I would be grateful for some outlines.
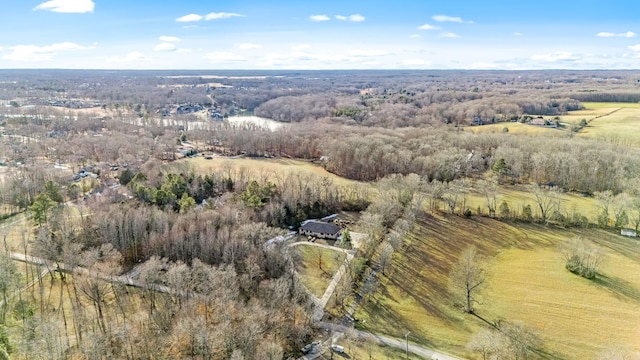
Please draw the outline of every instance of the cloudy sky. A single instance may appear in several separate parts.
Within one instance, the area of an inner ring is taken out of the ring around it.
[[[509,1],[487,0],[404,0],[388,1],[366,0],[187,0],[181,1],[147,0],[1,0],[2,16],[0,23],[0,68],[163,69],[559,69],[640,68],[640,3],[635,0],[582,1],[566,0]]]

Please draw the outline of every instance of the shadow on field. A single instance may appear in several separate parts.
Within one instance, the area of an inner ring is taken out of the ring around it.
[[[596,229],[595,231],[597,235],[594,240],[597,244],[608,248],[624,256],[637,262],[640,262],[640,253],[638,244],[638,240],[624,237],[618,235],[614,235],[604,230]]]
[[[632,300],[640,303],[640,289],[636,288],[633,284],[617,277],[610,277],[602,274],[598,274],[596,278],[592,281],[596,284],[605,288],[612,293],[618,297],[624,297]]]

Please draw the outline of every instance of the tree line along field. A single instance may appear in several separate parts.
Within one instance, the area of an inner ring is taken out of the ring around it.
[[[355,327],[401,340],[410,332],[409,342],[466,358],[484,357],[582,359],[606,358],[609,350],[637,353],[640,256],[636,241],[616,234],[640,227],[640,149],[636,146],[637,84],[634,72],[616,71],[595,74],[588,72],[269,72],[263,75],[227,72],[213,88],[208,73],[118,72],[52,71],[46,81],[31,71],[0,71],[0,101],[7,103],[0,111],[0,161],[4,170],[0,186],[3,219],[0,225],[3,249],[38,256],[67,272],[53,271],[23,292],[26,302],[11,299],[0,327],[0,349],[16,359],[45,354],[52,358],[186,358],[277,359],[300,356],[302,347],[319,337],[326,342],[331,335],[317,328],[314,296],[321,296],[341,260],[300,246],[298,254],[285,244],[265,247],[265,241],[297,229],[303,221],[338,213],[342,224],[360,235],[340,246],[353,247],[354,255],[327,305],[323,321],[347,323],[354,318]],[[463,306],[455,278],[468,254],[476,254],[483,282]],[[402,351],[373,347],[349,333],[343,340],[351,358],[401,358]],[[1,295],[12,293],[35,276],[13,276],[30,268],[0,263]],[[226,121],[226,116],[247,112],[289,125],[272,129]],[[582,246],[578,250],[603,255],[596,270],[586,273],[575,266],[572,244]],[[527,124],[539,115],[562,126],[555,128]],[[135,282],[134,286],[120,285],[122,277]],[[490,125],[469,126],[478,119]]]

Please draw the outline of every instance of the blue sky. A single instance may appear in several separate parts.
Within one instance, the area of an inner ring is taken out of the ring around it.
[[[370,0],[315,1],[221,0],[168,1],[160,0],[0,0],[2,19],[0,23],[0,68],[163,69],[601,69],[640,68],[640,2],[615,0],[604,1],[542,0],[535,1],[409,0],[384,1]]]

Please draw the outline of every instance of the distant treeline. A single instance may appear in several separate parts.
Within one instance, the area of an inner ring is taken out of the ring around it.
[[[235,154],[244,153],[251,156],[273,155],[312,159],[324,158],[320,163],[330,171],[350,179],[368,181],[379,179],[391,174],[417,174],[430,180],[449,181],[459,178],[476,176],[492,170],[496,162],[500,160],[505,164],[499,171],[509,182],[526,183],[552,184],[566,190],[589,193],[608,190],[619,192],[624,188],[625,179],[640,176],[640,151],[625,146],[574,137],[569,134],[563,138],[531,136],[511,136],[507,134],[475,134],[452,127],[408,128],[396,130],[328,125],[308,126],[273,132],[220,126],[208,132],[199,131],[194,137],[207,141],[220,141]]]
[[[640,102],[640,92],[595,92],[586,92],[573,94],[572,97],[577,100],[583,102],[615,102],[632,103],[636,103]]]

